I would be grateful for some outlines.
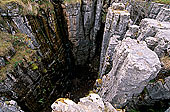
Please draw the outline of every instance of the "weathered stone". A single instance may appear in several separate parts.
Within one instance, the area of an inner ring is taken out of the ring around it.
[[[170,76],[168,77],[167,77],[163,80],[165,81],[157,81],[157,82],[153,84],[149,84],[146,88],[147,88],[148,94],[153,100],[161,100],[170,99],[170,93],[169,95],[170,91]]]
[[[161,8],[161,10],[158,14],[156,18],[158,21],[163,21],[170,22],[170,9],[165,8]]]
[[[149,49],[150,48],[151,50],[155,50],[154,49],[158,44],[158,39],[153,37],[147,37],[145,40],[146,43]]]
[[[36,40],[34,35],[33,34],[31,30],[31,28],[28,24],[28,21],[26,17],[25,18],[20,16],[16,17],[13,17],[13,20],[14,22],[17,26],[20,31],[25,34],[30,38],[32,39],[27,39],[27,41],[26,41],[30,48],[33,49],[34,49],[39,46]]]
[[[18,106],[16,101],[12,100],[7,100],[6,98],[2,97],[0,97],[0,112],[24,112],[24,111],[20,109],[22,108]]]
[[[161,10],[161,8],[165,6],[164,4],[156,3],[152,2],[154,3],[151,3],[149,15],[149,18],[151,18],[155,19],[158,14]]]
[[[129,24],[130,18],[130,13],[125,10],[115,10],[111,7],[109,7],[108,12],[106,18],[106,20],[104,32],[102,44],[102,47],[100,59],[100,66],[99,71],[101,75],[102,70],[101,72],[104,63],[104,59],[106,54],[107,46],[108,48],[110,38],[114,35],[119,35],[120,37],[120,41],[123,38],[126,32],[127,28]]]
[[[125,10],[125,5],[122,3],[113,3],[112,6],[113,10]]]
[[[131,38],[125,38],[121,43],[116,46],[114,55],[113,56],[113,65],[112,69],[108,74],[103,77],[103,84],[99,93],[100,95],[104,100],[104,101],[108,101],[113,104],[116,104],[122,106],[127,103],[127,101],[131,99],[134,96],[136,96],[141,93],[144,88],[150,80],[156,77],[161,67],[161,64],[155,52],[151,51],[147,46],[145,42],[137,42],[137,40],[129,39]]]
[[[68,22],[68,26],[69,38],[70,40],[73,44],[73,52],[75,60],[76,65],[84,65],[87,61],[92,60],[96,52],[96,42],[98,31],[100,30],[101,18],[101,13],[103,4],[103,0],[97,0],[96,2],[87,0],[83,0],[82,3],[76,2],[78,3],[72,4],[66,4],[66,9],[69,17]]]
[[[108,48],[107,48],[105,57],[103,65],[100,76],[101,77],[105,74],[109,73],[112,68],[112,64],[113,58],[112,60],[113,56],[113,53],[114,55],[116,45],[119,43],[120,36],[118,35],[114,35],[110,38],[109,43]]]
[[[80,102],[77,103],[79,104],[77,104],[71,100],[64,98],[60,98],[55,101],[51,106],[52,110],[52,112],[117,112],[115,108],[108,102],[103,102],[99,95],[92,93],[90,93],[87,97],[81,98],[80,97]]]
[[[139,40],[145,40],[145,38],[150,36],[153,37],[155,36],[159,29],[169,29],[170,27],[170,23],[166,22],[160,22],[156,20],[147,18],[146,18],[142,20],[140,24],[140,28],[139,32],[140,32],[138,39]]]
[[[162,22],[152,19],[151,19],[146,18],[142,20],[140,24],[139,35],[138,40],[145,40],[147,43],[149,48],[150,48],[156,52],[158,56],[159,57],[163,57],[167,51],[168,47],[167,49],[170,39],[170,23],[168,22]],[[154,39],[154,41],[150,41],[150,39]],[[152,37],[154,38],[149,38]]]
[[[134,25],[130,25],[129,28],[130,29],[126,32],[125,37],[131,37],[132,39],[136,39],[138,35],[139,27],[140,26]]]

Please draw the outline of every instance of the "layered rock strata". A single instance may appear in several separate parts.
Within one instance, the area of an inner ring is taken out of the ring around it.
[[[100,58],[100,66],[99,70],[100,74],[101,77],[103,73],[101,72],[103,71],[102,68],[103,68],[105,59],[106,51],[108,47],[110,38],[113,37],[117,37],[113,35],[118,35],[120,36],[119,40],[122,40],[125,34],[127,29],[130,22],[130,13],[125,10],[125,6],[123,4],[119,3],[115,3],[111,5],[113,6],[111,7],[109,7],[108,12],[106,18],[105,28],[103,38],[102,44],[102,48]]]

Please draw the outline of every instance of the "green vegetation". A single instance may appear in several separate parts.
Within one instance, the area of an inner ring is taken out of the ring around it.
[[[64,3],[74,4],[77,3],[81,3],[81,0],[64,0]]]
[[[53,6],[52,3],[49,2],[49,0],[40,0],[36,2],[35,0],[0,0],[0,7],[5,8],[6,8],[6,5],[12,3],[16,3],[20,5],[21,6],[20,9],[22,12],[22,14],[26,15],[28,14],[33,15],[37,15],[40,9],[42,9],[46,11],[48,9],[49,9],[53,10]]]
[[[153,2],[165,4],[169,4],[170,6],[170,0],[154,0]]]
[[[132,109],[133,110],[128,111],[131,112],[140,112],[140,111]]]
[[[27,38],[27,36],[23,34],[10,35],[10,34],[2,32],[0,32],[0,56],[4,57],[6,62],[5,63],[6,65],[5,66],[0,68],[0,80],[2,80],[6,78],[6,73],[9,72],[15,68],[15,67],[25,61],[24,60],[25,58],[28,62],[32,60],[31,57],[31,56],[36,53],[34,52],[36,51],[32,50],[26,46],[24,42],[25,42],[25,38]],[[14,48],[16,52],[15,54],[11,55],[11,56],[9,55],[9,53],[12,48]],[[37,69],[37,65],[36,67],[35,65],[33,69]],[[9,56],[10,56],[10,57],[11,58],[6,57]]]

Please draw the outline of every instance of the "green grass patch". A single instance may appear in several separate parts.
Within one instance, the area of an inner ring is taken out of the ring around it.
[[[170,0],[154,0],[153,2],[165,4],[169,4],[170,6]]]

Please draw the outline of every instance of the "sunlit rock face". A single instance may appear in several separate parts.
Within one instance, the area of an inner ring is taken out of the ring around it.
[[[107,74],[103,76],[103,84],[99,93],[104,100],[104,101],[108,101],[112,103],[117,105],[122,106],[126,104],[128,100],[135,96],[139,95],[150,80],[154,79],[161,68],[161,64],[155,52],[151,51],[147,46],[145,42],[139,42],[138,44],[137,40],[129,39],[131,38],[126,38],[116,46],[115,51],[113,55],[113,61],[112,70]]]
[[[98,95],[94,93],[90,93],[87,97],[80,98],[80,102],[77,103],[77,104],[71,100],[64,98],[57,99],[51,106],[52,110],[52,112],[117,112],[115,108],[108,102],[103,102],[101,97]]]
[[[24,112],[24,111],[20,109],[22,108],[18,106],[16,101],[12,100],[6,100],[8,99],[4,97],[0,97],[0,111],[3,112]]]

